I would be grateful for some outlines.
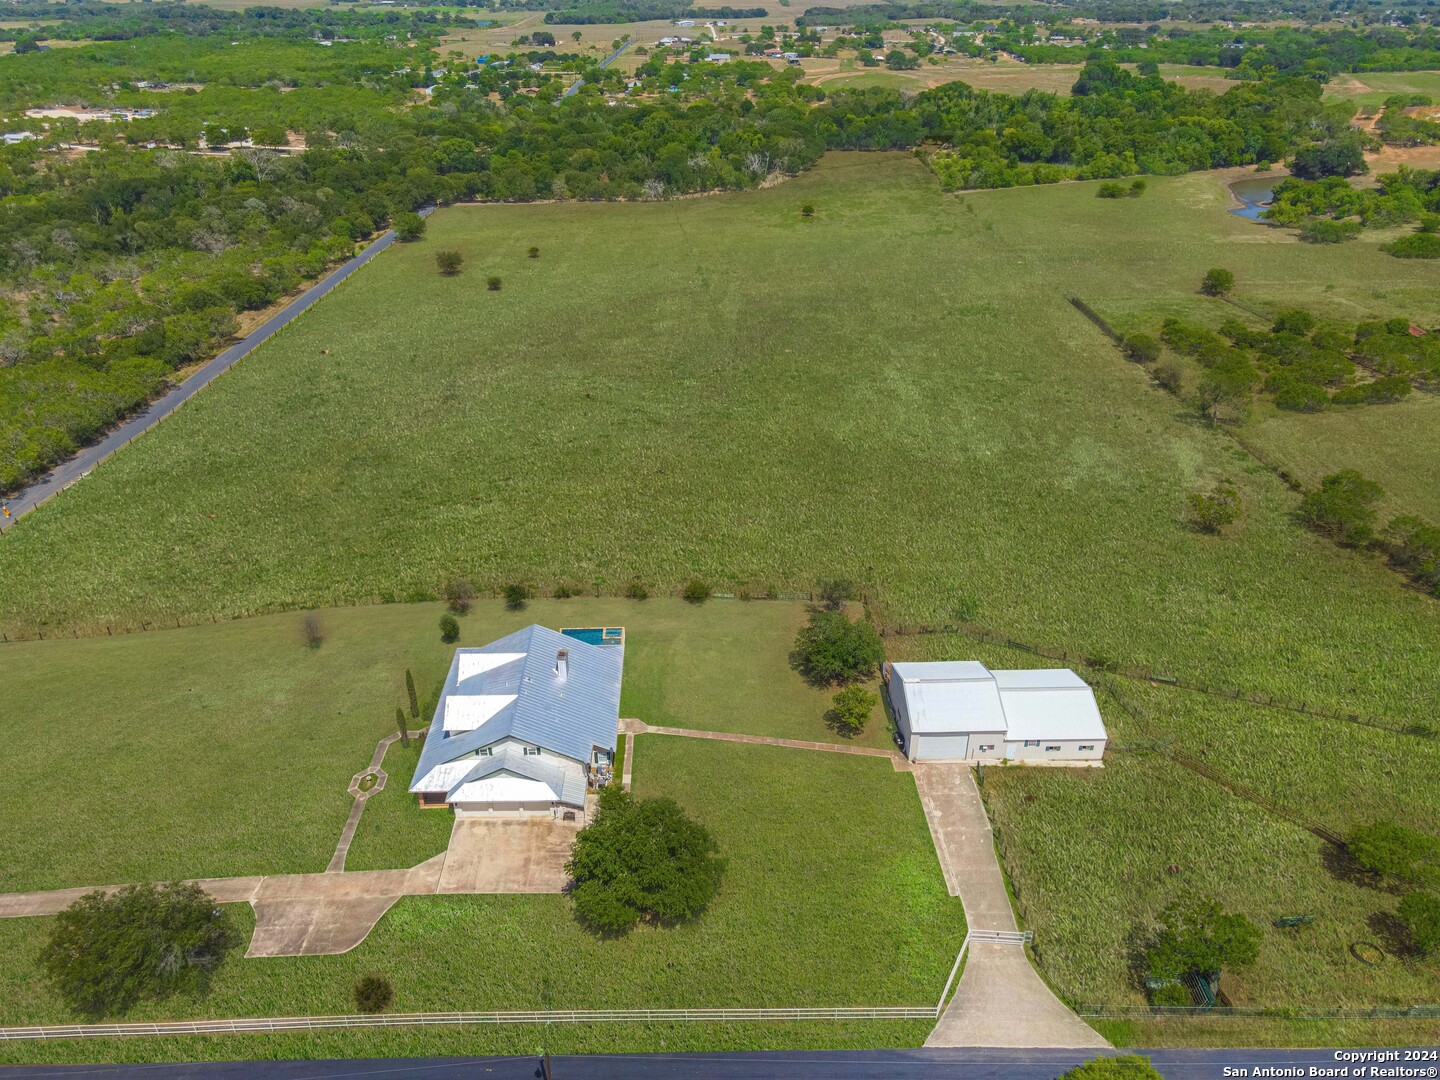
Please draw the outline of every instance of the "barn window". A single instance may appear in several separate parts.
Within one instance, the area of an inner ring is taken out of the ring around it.
[[[987,745],[981,744],[978,750],[982,753],[994,750],[994,745],[992,744]]]
[[[1046,752],[1056,752],[1061,750],[1063,748],[1059,745],[1047,745],[1045,748]]]
[[[1042,744],[1040,740],[1025,740],[1023,744],[1026,747],[1038,747]]]
[[[1094,744],[1086,744],[1078,746],[1078,750],[1083,751],[1093,751],[1095,748]]]

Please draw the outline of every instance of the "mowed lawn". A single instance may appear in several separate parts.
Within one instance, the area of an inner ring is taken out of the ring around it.
[[[1432,290],[1432,268],[1386,257],[1368,242],[1322,251],[1226,214],[1227,194],[1214,176],[1155,179],[1141,200],[1097,200],[1088,184],[946,196],[911,156],[853,153],[766,192],[652,204],[458,207],[437,213],[423,242],[396,247],[194,402],[0,540],[0,626],[13,632],[153,615],[232,613],[432,595],[446,576],[460,572],[488,590],[518,581],[546,592],[563,583],[618,595],[633,578],[672,595],[692,576],[722,588],[809,590],[826,576],[856,579],[890,620],[943,620],[962,608],[1015,635],[1259,689],[1427,716],[1440,691],[1435,602],[1295,526],[1295,496],[1150,387],[1065,300],[1073,290],[1105,309],[1191,295],[1206,267],[1221,264],[1302,302],[1338,298],[1381,311],[1413,311]],[[1235,472],[1248,510],[1243,528],[1219,543],[1187,528],[1185,494]],[[461,250],[468,270],[452,280],[434,273],[435,250]]]
[[[351,804],[348,780],[367,766],[378,739],[395,730],[395,706],[405,704],[404,670],[413,670],[423,715],[411,728],[427,725],[453,650],[439,640],[440,604],[321,610],[316,615],[324,638],[318,650],[305,645],[299,613],[124,635],[0,645],[0,697],[15,725],[0,797],[0,892],[195,877],[319,871],[328,863]],[[499,601],[480,601],[462,621],[461,645],[479,646],[532,622],[553,626],[624,626],[628,634],[622,712],[654,724],[823,741],[842,741],[824,726],[830,695],[808,686],[787,664],[796,630],[805,620],[805,605],[791,602],[715,600],[700,606],[665,597],[645,601],[576,599],[533,602],[524,611],[507,612]],[[419,810],[408,793],[419,740],[392,746],[386,757],[387,787],[369,800],[347,861],[349,869],[413,866],[446,847],[451,815]],[[857,744],[889,745],[884,719],[879,709]],[[58,813],[56,798],[82,787],[85,813]]]
[[[1162,749],[1182,750],[1310,821],[1343,835],[1359,824],[1386,818],[1440,836],[1440,809],[1435,778],[1440,769],[1440,742],[1109,676],[1093,676],[1111,740],[1104,770],[986,769],[983,790],[1022,925],[1034,931],[1041,968],[1053,986],[1072,1003],[1133,1006],[1146,1000],[1129,967],[1132,947],[1168,903],[1210,898],[1251,918],[1264,934],[1258,963],[1251,971],[1226,975],[1222,986],[1233,1004],[1275,1008],[1405,1006],[1436,1002],[1436,965],[1406,960],[1389,926],[1400,896],[1346,871],[1344,858],[1310,833],[1170,761]],[[996,667],[1026,668],[1050,664],[1043,658],[958,637],[934,636],[894,643],[896,658],[951,659],[977,657]],[[1348,950],[1358,942],[1373,942],[1393,953],[1377,966],[1362,964]],[[1290,931],[1272,927],[1277,917],[1314,914],[1314,924]],[[1312,1042],[1324,1032],[1288,1029],[1271,1037]],[[1420,1043],[1440,1029],[1433,1021],[1407,1038]],[[1152,1029],[1149,1036],[1168,1043],[1184,1033]]]
[[[565,896],[412,897],[401,901],[358,948],[341,956],[230,961],[204,1001],[178,1000],[139,1008],[134,1017],[330,1014],[350,1011],[349,992],[357,975],[379,971],[395,982],[397,1010],[844,1005],[926,1005],[936,1001],[966,930],[960,901],[947,894],[912,778],[879,759],[649,735],[638,740],[634,790],[642,797],[672,796],[713,833],[727,863],[721,891],[702,918],[675,929],[642,928],[618,940],[600,940],[577,927]],[[63,1008],[35,973],[31,958],[48,930],[49,919],[0,920],[0,986],[5,1024],[65,1019]],[[817,1024],[797,1040],[842,1045],[914,1045],[924,1038],[927,1024]],[[533,1041],[598,1049],[662,1049],[666,1030],[630,1024],[604,1033],[529,1033]],[[512,1030],[456,1029],[447,1041],[451,1052],[481,1053],[518,1044]],[[712,1045],[770,1045],[776,1029],[752,1025],[714,1030]],[[346,1053],[383,1052],[399,1038],[356,1035]],[[35,1049],[5,1050],[10,1061]],[[232,908],[248,924],[248,908]]]

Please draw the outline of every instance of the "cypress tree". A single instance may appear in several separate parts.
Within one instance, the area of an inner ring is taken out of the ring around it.
[[[397,705],[396,714],[398,729],[401,735],[402,743],[408,746],[409,737],[407,720],[405,716],[403,708]]]
[[[410,710],[412,718],[418,719],[420,715],[418,705],[418,701],[413,676],[410,669],[406,669],[405,678]]]

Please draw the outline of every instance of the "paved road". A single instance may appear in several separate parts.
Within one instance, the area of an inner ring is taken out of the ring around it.
[[[1094,1054],[1082,1051],[921,1049],[829,1052],[779,1052],[584,1056],[556,1056],[551,1059],[552,1080],[858,1080],[1049,1080]],[[2,1080],[291,1080],[532,1080],[540,1075],[536,1057],[471,1057],[465,1058],[370,1059],[296,1062],[234,1062],[150,1065],[0,1067]],[[1167,1050],[1128,1051],[1148,1056],[1167,1080],[1221,1080],[1225,1066],[1286,1066],[1308,1071],[1308,1066],[1335,1066],[1333,1050]]]
[[[608,66],[633,44],[633,41],[627,41],[601,62],[598,66],[603,69]],[[573,84],[562,94],[562,98],[567,98],[577,93],[584,84],[584,78],[578,80]]]
[[[355,272],[395,242],[394,231],[388,231],[357,255],[323,278],[246,337],[205,364],[183,382],[119,425],[98,441],[82,449],[72,458],[55,467],[43,477],[14,497],[0,501],[9,507],[12,516],[2,527],[33,509],[48,498],[84,477],[98,464],[170,414]],[[434,208],[421,210],[422,216],[428,216]]]

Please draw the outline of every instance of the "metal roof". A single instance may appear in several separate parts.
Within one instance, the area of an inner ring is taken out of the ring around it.
[[[1100,741],[1107,737],[1092,688],[1071,669],[1047,669],[991,670],[978,661],[892,663],[892,674],[900,683],[913,733],[1003,733],[1012,741],[1095,739]]]
[[[1007,738],[1014,741],[1106,739],[1107,735],[1093,691],[1083,683],[1079,686],[1002,688],[1000,692],[1008,723]]]
[[[589,761],[593,748],[616,749],[624,645],[593,645],[535,624],[477,649],[457,649],[412,780],[410,791],[439,789],[417,786],[436,768],[510,736],[583,763]],[[566,670],[562,677],[556,660],[561,652],[567,653]],[[491,713],[497,698],[511,699]],[[483,760],[494,761],[508,756],[502,753]],[[520,759],[528,765],[538,759]]]
[[[493,755],[469,760],[476,764],[447,792],[447,801],[456,801],[457,792],[466,785],[499,775],[508,774],[545,784],[565,804],[584,807],[586,786],[583,771],[568,769],[553,760],[548,762],[541,757],[529,755],[507,748]]]
[[[900,679],[903,687],[911,730],[919,734],[963,731],[1000,733],[1006,730],[1005,716],[993,676],[982,663],[971,661],[943,662],[896,663],[891,665],[892,674]]]

